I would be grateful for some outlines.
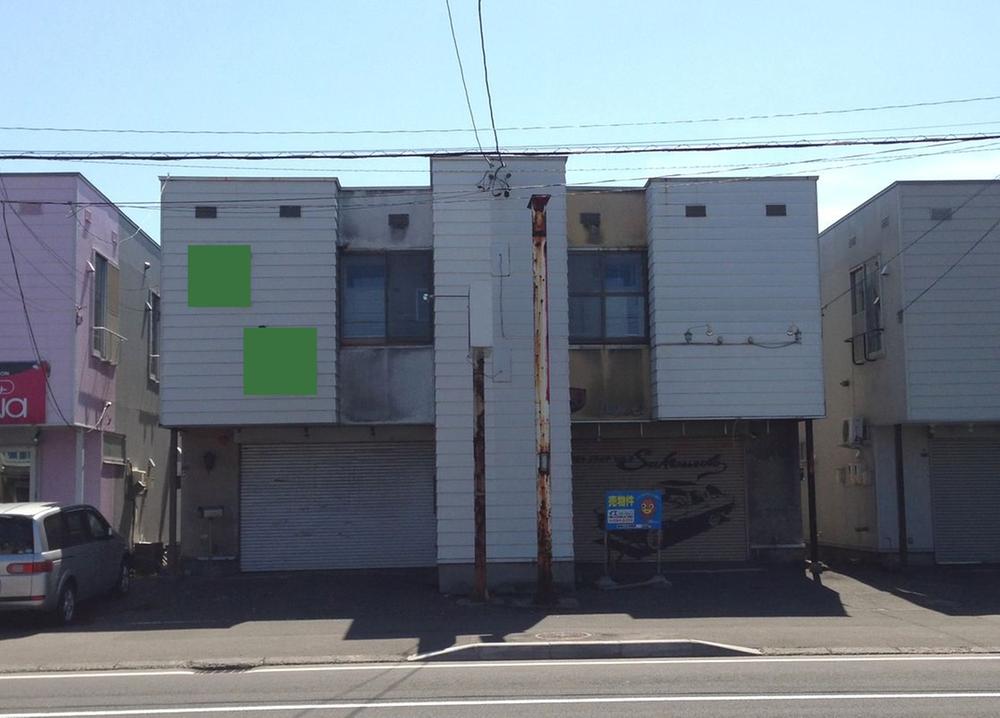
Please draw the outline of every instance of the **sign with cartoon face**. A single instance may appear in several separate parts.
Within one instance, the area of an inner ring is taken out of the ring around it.
[[[37,364],[26,362],[19,363],[0,363],[0,425],[9,424],[40,424],[45,422],[46,394],[45,369]]]
[[[643,491],[608,491],[605,496],[605,527],[607,531],[624,530],[660,530],[662,523],[662,498],[657,492]]]

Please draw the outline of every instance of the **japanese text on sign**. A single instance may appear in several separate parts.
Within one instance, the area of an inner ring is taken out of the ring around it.
[[[662,497],[657,493],[646,491],[612,491],[605,494],[605,530],[641,530],[660,529],[662,524]]]

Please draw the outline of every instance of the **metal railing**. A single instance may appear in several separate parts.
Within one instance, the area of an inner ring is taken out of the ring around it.
[[[128,340],[123,336],[106,327],[101,326],[93,327],[92,340],[92,354],[102,360],[114,365],[118,364],[120,360],[121,350],[121,344]]]

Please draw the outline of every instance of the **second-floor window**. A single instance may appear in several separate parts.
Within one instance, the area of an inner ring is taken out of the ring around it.
[[[427,344],[433,340],[431,303],[433,270],[431,252],[392,251],[379,253],[344,253],[340,256],[339,289],[340,340],[342,344]]]
[[[569,257],[570,343],[644,343],[648,338],[646,272],[646,253],[642,251],[571,251]]]
[[[155,292],[150,291],[148,304],[150,320],[149,325],[149,379],[153,381],[159,381],[160,366],[160,296]]]
[[[118,361],[121,339],[117,332],[119,328],[119,270],[100,254],[95,252],[93,256],[94,271],[91,302],[93,327],[92,338],[92,353],[100,359],[114,363]]]
[[[883,351],[880,275],[880,261],[876,256],[852,270],[850,276],[852,320],[852,344],[855,361],[872,359]]]

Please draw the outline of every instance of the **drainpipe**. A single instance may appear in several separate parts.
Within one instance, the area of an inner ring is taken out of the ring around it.
[[[532,266],[533,270],[535,389],[536,398],[537,510],[537,588],[536,601],[542,604],[551,603],[554,598],[554,589],[552,559],[551,502],[550,405],[549,349],[547,270],[547,232],[545,207],[550,199],[550,195],[533,195],[528,206],[532,211]]]
[[[807,475],[807,492],[810,538],[810,569],[813,576],[818,577],[821,572],[821,567],[819,559],[817,512],[815,462],[813,420],[808,418],[805,422],[805,432]]]
[[[75,433],[76,449],[75,453],[76,459],[74,493],[74,499],[75,503],[82,504],[85,500],[86,457],[85,454],[85,433],[83,428],[76,428]]]
[[[485,421],[485,350],[480,347],[473,347],[474,365],[473,376],[474,410],[474,528],[474,575],[473,600],[484,603],[488,598],[487,588],[486,510]]]
[[[895,424],[895,466],[896,482],[898,529],[899,555],[900,568],[906,568],[908,564],[908,535],[906,519],[905,478],[903,459],[903,428],[901,424]]]
[[[168,539],[169,543],[168,556],[168,566],[171,573],[175,574],[179,573],[179,561],[180,549],[178,545],[177,526],[177,516],[178,512],[177,501],[178,480],[177,463],[178,434],[177,429],[170,429],[169,450],[166,471],[167,475],[168,501]]]

